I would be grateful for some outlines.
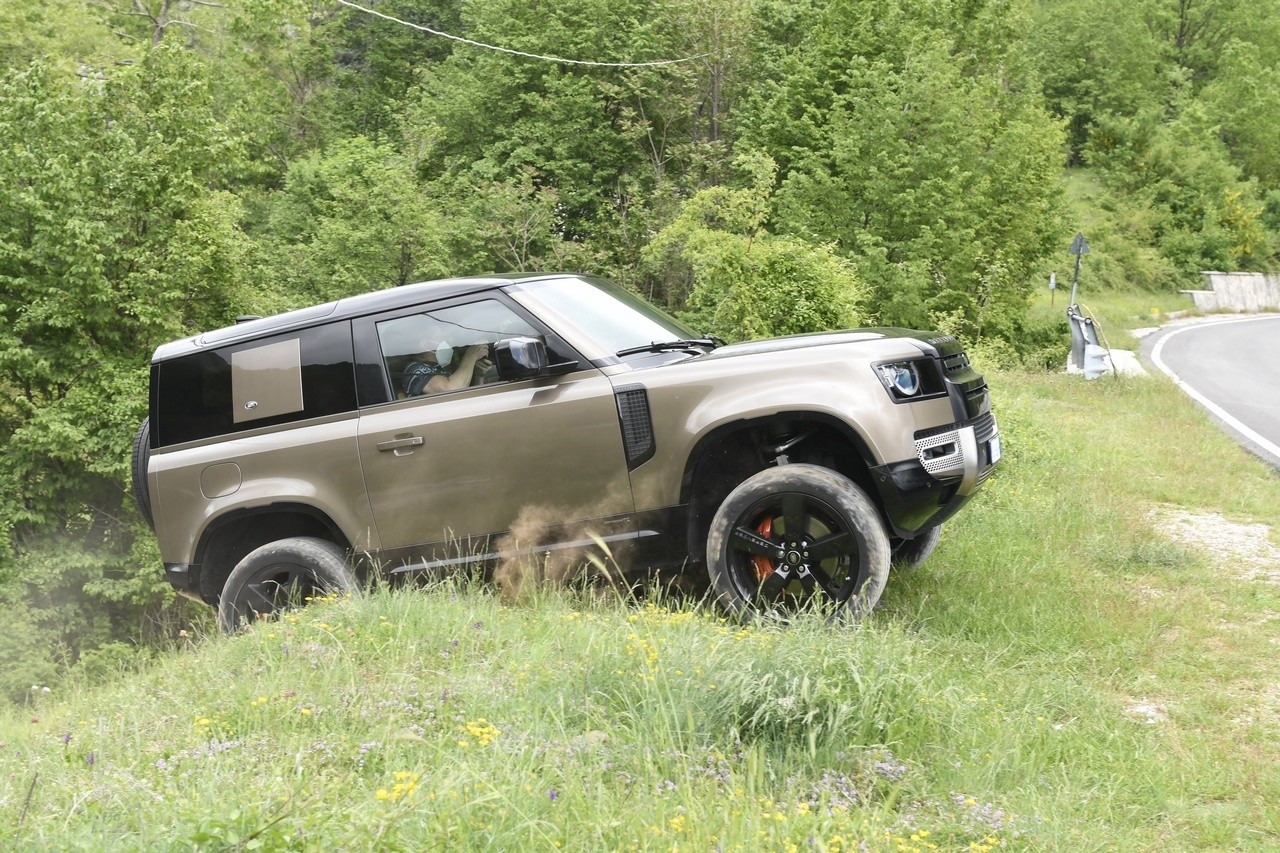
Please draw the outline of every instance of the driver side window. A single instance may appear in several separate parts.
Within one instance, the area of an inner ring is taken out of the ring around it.
[[[471,303],[398,317],[376,323],[379,345],[390,386],[397,399],[460,389],[499,381],[493,358],[493,345],[500,340],[524,336],[542,339],[542,335],[505,305],[492,298]]]

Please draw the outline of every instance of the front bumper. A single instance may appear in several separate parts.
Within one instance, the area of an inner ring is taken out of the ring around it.
[[[989,412],[968,425],[945,428],[917,436],[914,442],[917,459],[928,474],[938,480],[960,479],[956,494],[967,496],[973,493],[991,473],[1002,454],[1001,439],[994,415]]]
[[[889,523],[896,537],[909,538],[948,519],[963,506],[992,473],[1002,454],[1001,438],[995,417],[990,411],[968,423],[951,425],[917,433],[914,439],[916,458],[874,467],[871,472]]]

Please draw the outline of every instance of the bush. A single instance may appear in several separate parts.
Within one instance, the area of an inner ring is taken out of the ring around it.
[[[862,322],[857,305],[862,289],[851,265],[826,248],[799,239],[774,236],[764,229],[775,170],[772,159],[758,155],[739,158],[738,166],[752,174],[752,185],[746,189],[716,187],[701,191],[683,205],[673,223],[661,231],[644,251],[643,257],[649,272],[663,280],[666,291],[680,290],[682,282],[692,282],[681,316],[697,329],[732,340],[774,336],[852,327]]]

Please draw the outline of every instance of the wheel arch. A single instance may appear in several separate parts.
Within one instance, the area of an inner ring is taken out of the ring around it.
[[[825,413],[799,410],[780,412],[762,417],[733,421],[711,429],[697,440],[688,456],[681,482],[680,502],[688,508],[686,537],[690,555],[704,554],[708,528],[718,507],[733,489],[752,475],[776,464],[778,439],[800,439],[784,452],[790,462],[808,462],[832,469],[852,480],[864,490],[883,517],[885,508],[880,505],[870,469],[877,463],[867,440],[849,422]]]
[[[311,505],[291,502],[234,510],[216,518],[204,529],[196,549],[195,560],[199,568],[199,595],[207,603],[216,604],[228,577],[240,560],[259,547],[273,541],[295,537],[313,537],[331,542],[348,551],[352,547],[349,539],[327,513]]]

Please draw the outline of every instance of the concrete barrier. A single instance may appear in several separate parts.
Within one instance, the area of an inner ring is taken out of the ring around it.
[[[1187,290],[1181,291],[1192,298],[1198,311],[1205,312],[1221,311],[1258,312],[1270,310],[1280,310],[1280,276],[1259,273],[1206,271],[1202,273],[1210,288],[1206,290]]]

